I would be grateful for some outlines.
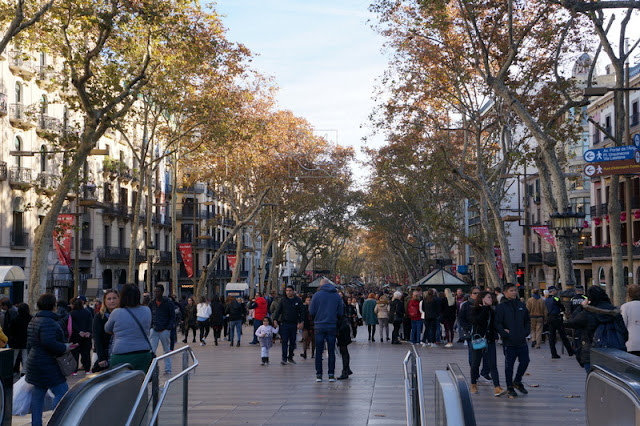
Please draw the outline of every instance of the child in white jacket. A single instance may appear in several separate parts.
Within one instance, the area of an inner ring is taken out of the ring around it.
[[[272,346],[273,342],[273,335],[278,333],[278,327],[272,327],[271,317],[264,317],[263,324],[256,331],[255,335],[257,336],[260,343],[261,347],[262,364],[263,366],[269,363],[269,350]]]

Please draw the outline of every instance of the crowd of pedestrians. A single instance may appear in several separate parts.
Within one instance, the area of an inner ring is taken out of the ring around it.
[[[521,299],[516,285],[508,284],[503,289],[485,290],[472,286],[466,295],[462,290],[411,289],[407,292],[366,288],[366,293],[350,290],[344,293],[326,279],[314,294],[298,295],[292,286],[287,286],[283,295],[258,293],[250,300],[230,295],[223,303],[217,295],[208,300],[183,297],[180,302],[164,295],[166,290],[160,285],[154,288],[153,295],[141,294],[137,285],[125,284],[120,291],[108,289],[101,300],[89,306],[83,295],[67,303],[48,293],[39,297],[37,314],[32,318],[28,305],[23,303],[15,306],[6,298],[0,301],[0,345],[14,348],[14,371],[34,387],[31,406],[33,425],[41,424],[44,394],[50,388],[56,404],[68,389],[65,377],[55,358],[71,351],[81,372],[97,372],[126,363],[146,373],[160,343],[165,354],[173,350],[179,331],[183,336],[182,343],[195,342],[197,333],[200,345],[205,346],[212,328],[215,346],[224,339],[233,347],[241,346],[243,326],[248,321],[252,326],[252,345],[260,345],[261,366],[270,365],[270,349],[279,341],[282,365],[296,364],[297,343],[303,343],[299,357],[315,359],[316,382],[324,381],[324,360],[329,381],[346,380],[352,373],[348,345],[357,338],[359,326],[367,325],[369,343],[381,342],[397,345],[408,342],[428,348],[437,347],[452,348],[456,342],[467,346],[471,393],[478,393],[478,383],[493,383],[495,396],[508,395],[509,399],[528,392],[522,381],[529,363],[529,348],[538,349],[548,340],[551,358],[559,358],[556,346],[556,333],[560,338],[568,355],[574,356],[587,373],[591,367],[590,348],[602,346],[615,347],[640,356],[640,285],[628,285],[628,302],[618,308],[612,305],[605,291],[600,286],[591,286],[586,293],[579,287],[567,310],[553,285],[542,296],[536,288],[528,300]],[[497,360],[500,351],[504,357],[504,381],[506,388],[501,387]],[[172,365],[170,356],[163,361],[165,374],[171,375]],[[336,351],[341,355],[342,367],[336,375]],[[573,340],[567,336],[566,329],[573,329]]]

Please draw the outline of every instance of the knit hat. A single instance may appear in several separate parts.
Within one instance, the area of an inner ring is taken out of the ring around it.
[[[555,286],[551,285],[553,286],[549,286],[547,289],[550,291],[557,290]]]

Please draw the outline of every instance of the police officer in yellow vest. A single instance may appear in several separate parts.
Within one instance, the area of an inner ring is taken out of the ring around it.
[[[556,332],[560,334],[560,336],[569,356],[573,356],[574,352],[568,339],[564,328],[562,314],[565,310],[564,306],[557,295],[557,290],[555,286],[548,287],[549,295],[545,301],[547,307],[548,313],[549,341],[552,358],[556,359],[560,357],[557,352],[555,345],[556,341]]]

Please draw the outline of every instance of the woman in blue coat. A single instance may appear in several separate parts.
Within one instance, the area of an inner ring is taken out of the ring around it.
[[[375,311],[376,301],[374,293],[370,293],[366,301],[364,302],[362,310],[362,316],[365,323],[367,324],[369,337],[368,341],[375,341],[375,336],[376,326],[378,323],[377,314],[376,316]]]
[[[49,388],[54,395],[54,408],[69,388],[65,377],[58,366],[56,359],[70,349],[70,344],[65,342],[63,331],[58,322],[58,315],[52,311],[56,306],[56,296],[50,293],[44,293],[37,301],[38,312],[29,324],[27,345],[28,351],[26,381],[34,386],[31,405],[32,415],[32,426],[42,426],[42,414],[45,394]]]

